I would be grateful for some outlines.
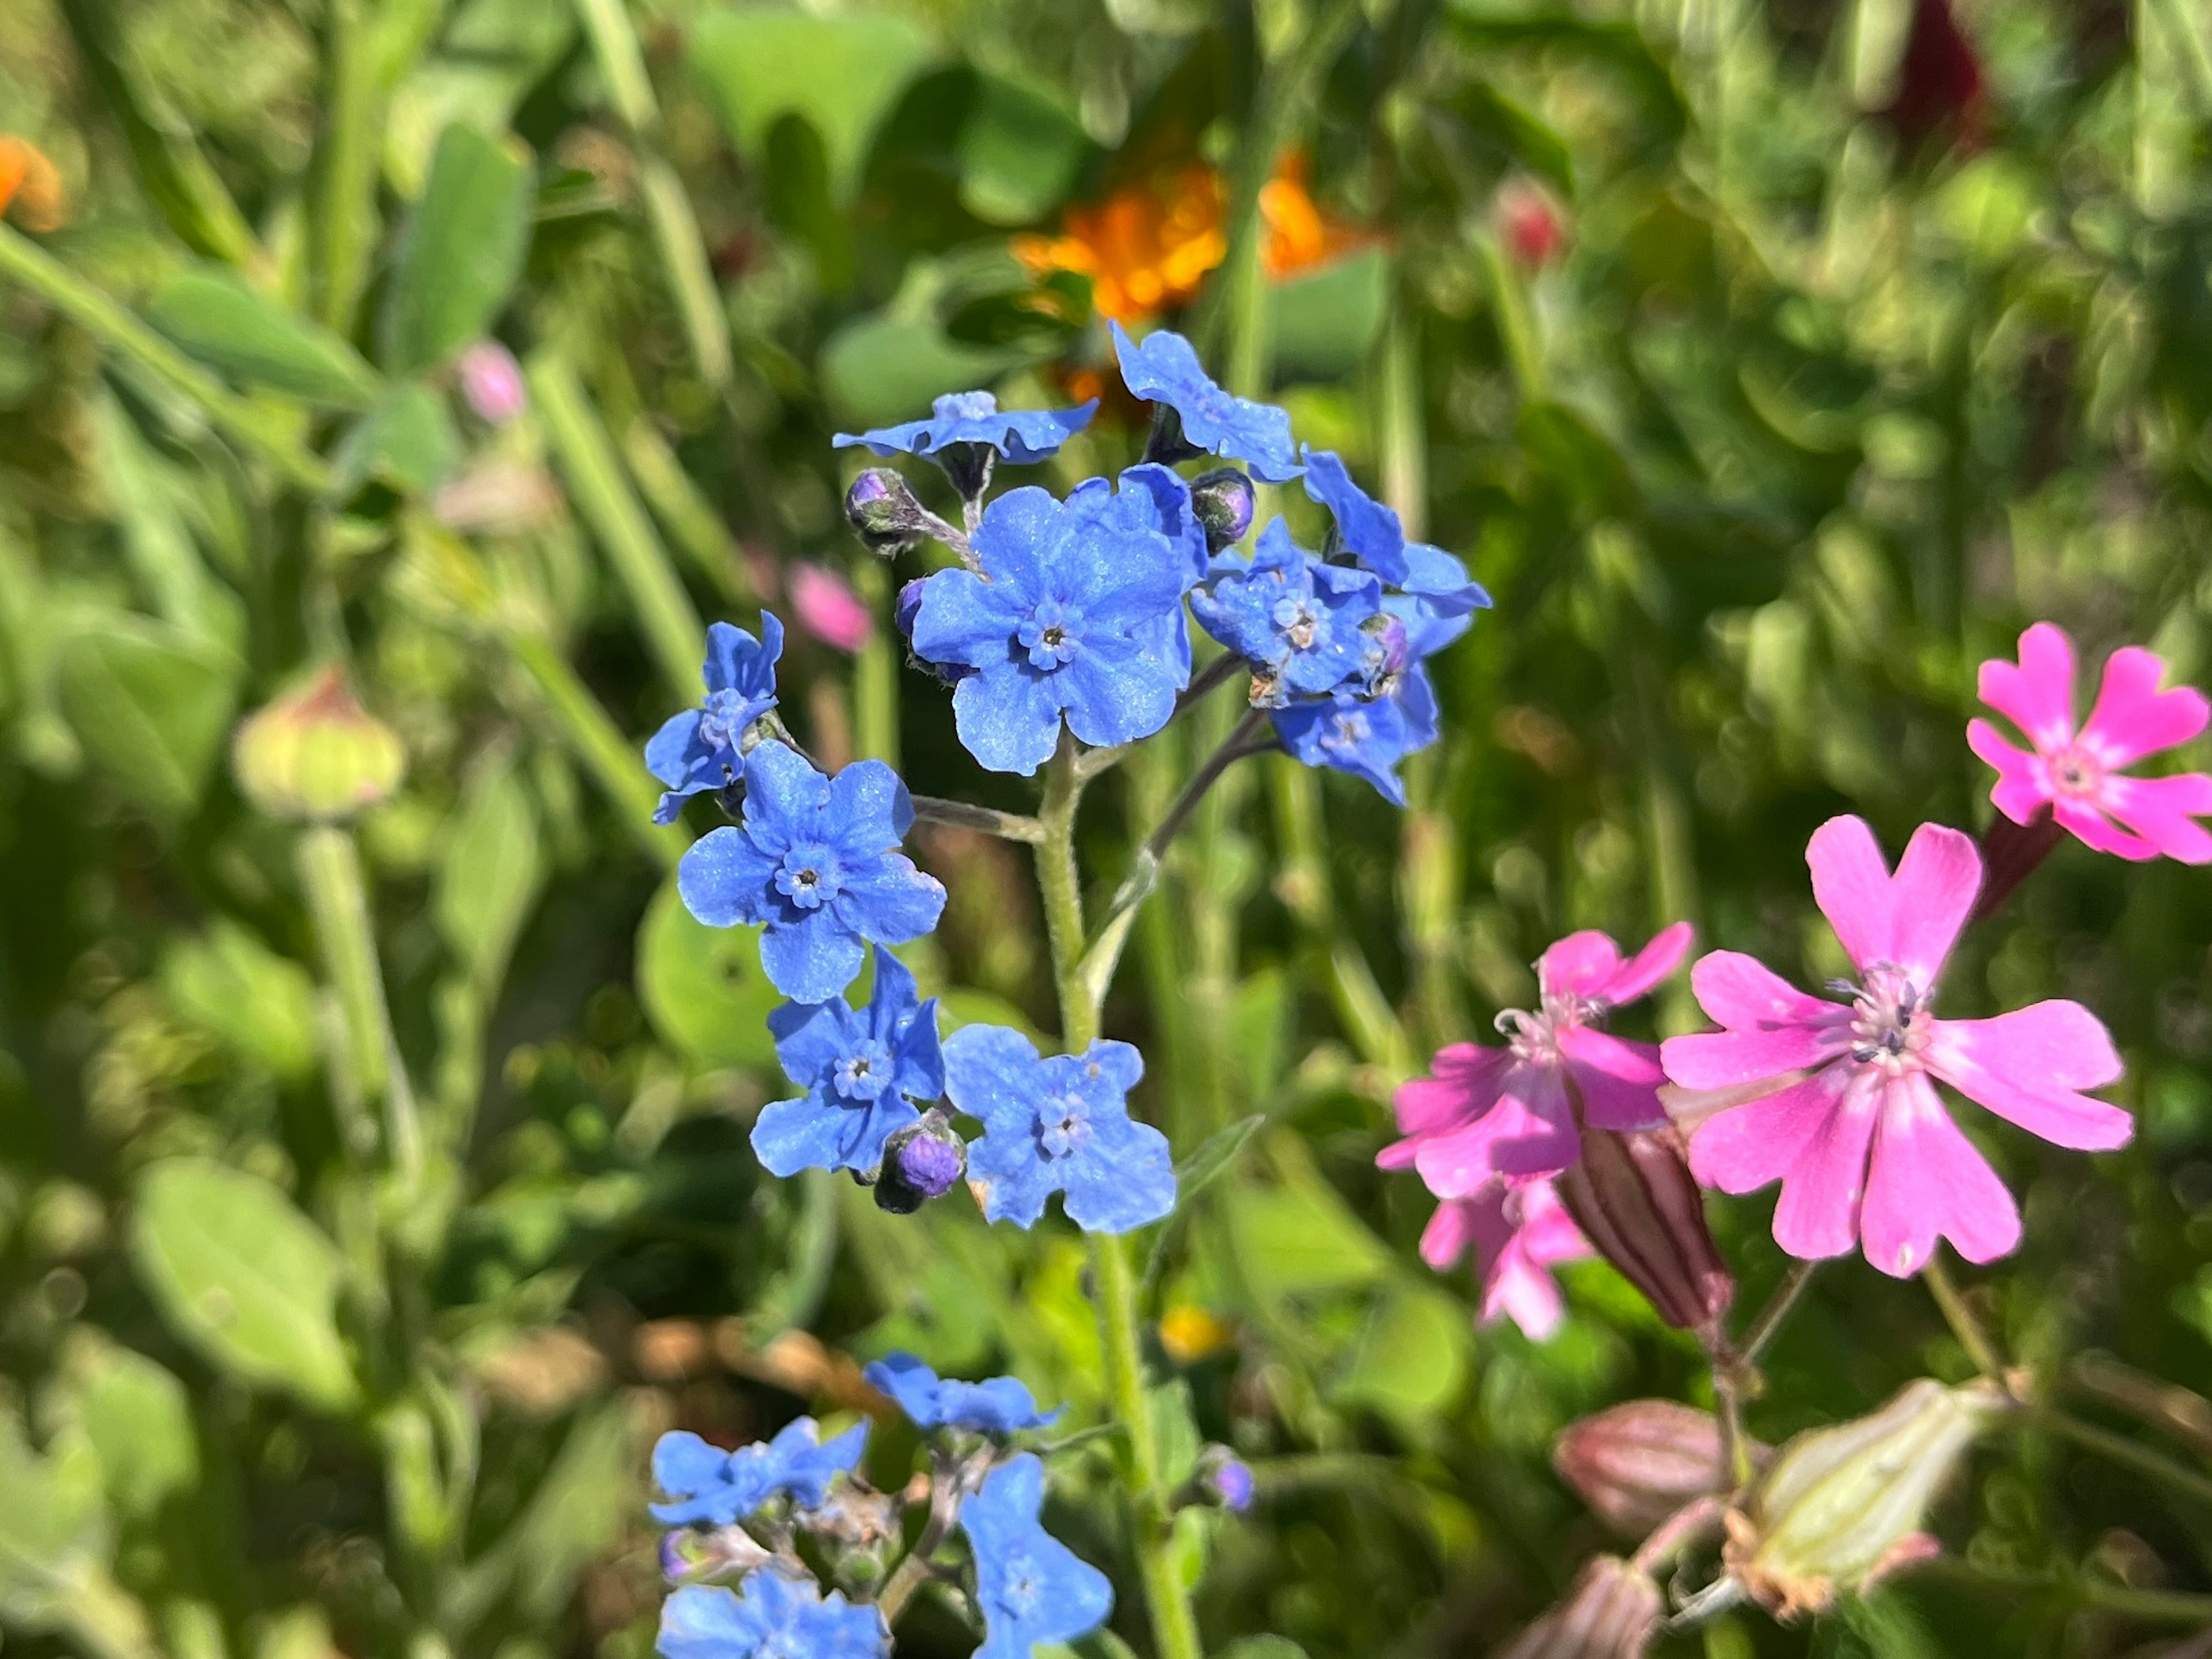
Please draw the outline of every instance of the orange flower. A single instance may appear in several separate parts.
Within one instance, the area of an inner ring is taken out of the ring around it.
[[[1226,191],[1219,173],[1202,162],[1191,162],[1169,175],[1117,190],[1096,205],[1068,209],[1060,236],[1018,236],[1012,252],[1034,276],[1064,270],[1087,276],[1093,284],[1093,304],[1098,313],[1126,324],[1156,316],[1188,303],[1226,254]],[[1262,269],[1279,279],[1326,260],[1360,240],[1359,234],[1326,219],[1306,191],[1304,157],[1292,152],[1261,193],[1261,210],[1265,232],[1261,250]]]
[[[0,216],[4,216],[12,202],[16,217],[27,229],[43,234],[58,228],[66,221],[66,206],[60,175],[52,161],[34,145],[14,135],[0,134]]]

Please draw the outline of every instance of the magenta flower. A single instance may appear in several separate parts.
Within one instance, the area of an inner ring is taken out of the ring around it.
[[[1479,1319],[1484,1325],[1506,1316],[1532,1340],[1547,1340],[1564,1318],[1564,1301],[1549,1270],[1557,1263],[1585,1258],[1594,1254],[1546,1176],[1510,1183],[1493,1179],[1468,1198],[1449,1199],[1441,1203],[1423,1231],[1419,1246],[1424,1261],[1440,1272],[1450,1269],[1472,1243],[1482,1297]]]
[[[1704,1009],[1723,1030],[1667,1040],[1662,1059],[1669,1079],[1686,1090],[1722,1091],[1726,1105],[1695,1127],[1690,1163],[1699,1181],[1735,1194],[1782,1181],[1773,1234],[1785,1252],[1807,1260],[1844,1254],[1858,1242],[1873,1265],[1899,1278],[1919,1270],[1942,1236],[1970,1261],[1990,1261],[2017,1247],[2021,1224],[2013,1198],[1949,1116],[1933,1085],[1939,1079],[1996,1114],[2054,1144],[2077,1150],[2110,1150],[2129,1140],[2133,1125],[2125,1111],[2080,1092],[2112,1082],[2123,1070],[2103,1025],[2075,1002],[2052,1000],[1987,1020],[1939,1020],[1930,1009],[1942,966],[1973,906],[1983,872],[1972,839],[1952,829],[1923,824],[1893,877],[1867,824],[1842,816],[1821,826],[1807,848],[1815,898],[1858,971],[1858,980],[1833,982],[1834,1002],[1801,994],[1746,954],[1715,951],[1694,965],[1692,985]]]
[[[1536,964],[1541,1001],[1535,1012],[1506,1011],[1495,1022],[1510,1042],[1501,1049],[1460,1042],[1440,1050],[1432,1061],[1433,1076],[1401,1085],[1393,1101],[1404,1138],[1382,1152],[1376,1162],[1386,1170],[1414,1167],[1439,1197],[1465,1196],[1476,1184],[1472,1171],[1510,1176],[1550,1176],[1569,1166],[1577,1158],[1580,1125],[1620,1131],[1650,1127],[1667,1121],[1655,1091],[1665,1080],[1656,1046],[1615,1038],[1599,1028],[1611,1009],[1641,997],[1675,969],[1690,947],[1692,929],[1679,922],[1659,933],[1633,958],[1624,963],[1613,939],[1599,931],[1579,932],[1551,945]]]
[[[2058,823],[2094,848],[2139,861],[2164,854],[2190,864],[2212,863],[2212,836],[2191,819],[2212,813],[2212,778],[2200,773],[2149,779],[2126,776],[2122,769],[2148,755],[2186,743],[2203,732],[2208,722],[2208,701],[2194,689],[2158,690],[2165,665],[2155,653],[2133,646],[2117,651],[2106,661],[2095,706],[2078,734],[2074,725],[2075,657],[2068,635],[2052,624],[2039,622],[2020,636],[2018,664],[1994,659],[1980,665],[1978,691],[1982,701],[2009,719],[2033,746],[2033,754],[2016,750],[1983,719],[1971,720],[1966,732],[1971,748],[2001,775],[1991,798],[2005,817],[2025,826],[2046,805]]]
[[[873,618],[869,610],[843,578],[818,565],[802,562],[792,568],[787,592],[794,619],[803,630],[839,651],[854,655],[866,647],[873,635]]]

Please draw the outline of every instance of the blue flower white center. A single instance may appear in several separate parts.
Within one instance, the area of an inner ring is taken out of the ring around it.
[[[939,420],[964,420],[988,418],[998,412],[994,393],[979,391],[944,395],[934,400],[932,412]]]
[[[890,1085],[893,1069],[892,1058],[887,1047],[880,1042],[869,1038],[836,1062],[832,1085],[837,1094],[848,1100],[871,1103],[881,1097]]]
[[[698,730],[701,741],[709,748],[718,750],[733,745],[745,726],[757,715],[751,699],[737,688],[727,688],[708,694],[702,708]]]
[[[1056,601],[1048,599],[1041,602],[1018,628],[1017,638],[1028,654],[1032,665],[1042,670],[1053,670],[1073,658],[1078,643],[1073,630],[1074,618]]]
[[[836,896],[842,887],[842,869],[831,848],[818,842],[803,842],[793,845],[784,855],[773,880],[778,891],[803,910],[817,908]]]
[[[1328,617],[1312,595],[1291,593],[1278,600],[1272,609],[1273,623],[1295,650],[1309,650],[1326,636]]]
[[[1026,1617],[1040,1600],[1039,1574],[1027,1551],[1017,1549],[1004,1564],[1006,1576],[1004,1588],[998,1599],[1002,1609],[1018,1622]]]
[[[1038,1108],[1037,1136],[1042,1156],[1050,1160],[1067,1157],[1078,1150],[1089,1137],[1090,1129],[1085,1118],[1086,1104],[1075,1095],[1060,1095],[1047,1099]]]
[[[1372,728],[1364,713],[1355,709],[1340,709],[1334,712],[1326,724],[1319,742],[1325,750],[1338,751],[1354,750],[1370,738]]]
[[[1877,1065],[1891,1077],[1923,1069],[1923,1054],[1935,1024],[1929,1011],[1929,994],[1916,985],[1894,964],[1879,962],[1868,968],[1861,981],[1832,981],[1831,989],[1851,1000],[1850,1055],[1859,1064]]]

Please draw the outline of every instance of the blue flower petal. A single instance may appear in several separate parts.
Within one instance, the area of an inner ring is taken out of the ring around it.
[[[723,927],[764,921],[774,913],[769,884],[776,866],[740,829],[726,826],[713,830],[686,850],[678,865],[678,884],[680,896],[695,918],[708,926]]]
[[[1024,665],[1007,663],[994,670],[980,671],[963,679],[956,688],[953,701],[957,730],[962,744],[978,762],[989,769],[1030,775],[1051,757],[1058,745],[1060,705],[1048,678]]]
[[[840,847],[866,854],[878,853],[902,839],[913,823],[912,799],[905,785],[888,765],[878,760],[860,760],[842,769],[830,781],[820,832]]]
[[[839,917],[831,905],[772,921],[761,937],[760,953],[763,972],[780,993],[797,1002],[823,1002],[838,995],[858,974],[866,957],[862,937]]]
[[[865,1367],[864,1377],[871,1385],[890,1398],[917,1426],[927,1429],[939,1425],[938,1399],[940,1382],[933,1370],[918,1357],[903,1352],[892,1353]]]
[[[1069,728],[1082,742],[1096,746],[1109,746],[1135,741],[1160,730],[1172,715],[1177,696],[1188,678],[1138,641],[1115,648],[1100,645],[1086,650],[1064,671],[1073,684],[1066,714]]]
[[[1070,1219],[1086,1231],[1124,1233],[1162,1218],[1175,1208],[1176,1188],[1171,1152],[1166,1138],[1157,1128],[1121,1117],[1099,1120],[1094,1126],[1091,1140],[1074,1158],[1066,1181],[1064,1206]]]
[[[790,839],[782,826],[790,820],[819,811],[830,799],[830,782],[804,757],[782,742],[770,741],[758,744],[745,758],[744,772],[746,788],[744,818],[749,834],[757,842],[767,836],[763,849],[780,853]]]
[[[1174,407],[1186,441],[1201,452],[1243,461],[1262,481],[1280,483],[1297,477],[1301,471],[1287,414],[1279,408],[1237,398],[1222,389],[1206,374],[1193,348],[1182,336],[1161,329],[1134,343],[1116,321],[1110,325],[1124,380],[1133,394]]]
[[[1035,1455],[1024,1453],[996,1468],[962,1508],[961,1522],[974,1555],[987,1636],[975,1659],[1029,1659],[1036,1644],[1069,1642],[1098,1628],[1114,1605],[1110,1583],[1103,1572],[1082,1560],[1043,1529],[1039,1519],[1043,1492],[1043,1465]]]
[[[915,653],[926,662],[982,669],[1005,665],[1012,659],[1014,634],[1025,611],[1022,590],[1012,582],[987,581],[970,571],[955,568],[938,572],[925,580],[910,641]]]
[[[902,944],[934,930],[946,902],[946,890],[935,878],[919,871],[910,860],[898,854],[884,854],[854,871],[828,910],[864,938],[886,944]]]
[[[838,434],[832,441],[837,448],[864,445],[880,458],[903,452],[927,458],[954,444],[979,444],[993,448],[1009,462],[1028,465],[1050,458],[1070,438],[1085,428],[1097,407],[1097,399],[1062,410],[999,411],[994,395],[987,392],[950,394],[934,399],[931,418],[855,434]]]
[[[863,1033],[851,1010],[841,999],[817,1004],[787,1003],[771,1012],[768,1020],[780,1061],[790,1080],[809,1088],[823,1081],[838,1060],[855,1049]]]

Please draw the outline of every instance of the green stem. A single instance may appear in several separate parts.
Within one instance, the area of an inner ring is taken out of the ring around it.
[[[328,116],[323,134],[317,198],[316,297],[318,319],[340,337],[349,336],[366,280],[375,232],[377,93],[382,67],[375,38],[362,14],[362,0],[330,0],[326,9]]]
[[[1741,1366],[1753,1366],[1799,1300],[1820,1265],[1817,1261],[1795,1261],[1771,1297],[1747,1329],[1736,1357]]]
[[[696,701],[705,629],[647,516],[623,477],[611,439],[571,365],[556,352],[542,351],[532,356],[526,372],[544,427],[575,498],[626,591],[666,684],[680,702]]]
[[[301,878],[325,963],[343,1013],[347,1036],[347,1060],[361,1097],[382,1103],[387,1156],[406,1186],[412,1186],[420,1175],[422,1159],[422,1130],[411,1086],[398,1054],[370,916],[365,879],[352,834],[346,827],[324,823],[303,830],[297,847]]]
[[[899,681],[904,643],[883,623],[890,611],[890,581],[882,561],[870,557],[856,568],[854,590],[878,623],[855,658],[853,679],[856,742],[860,756],[884,760],[896,770],[899,764]]]
[[[268,461],[290,482],[311,494],[322,495],[330,489],[332,479],[325,462],[299,444],[285,420],[231,393],[216,379],[162,339],[118,301],[52,258],[45,249],[10,228],[0,225],[0,277],[10,278],[48,302],[106,347],[125,357],[158,381],[198,404],[226,436]]]
[[[663,868],[673,868],[689,842],[680,827],[653,823],[659,793],[637,750],[622,734],[559,651],[543,636],[515,630],[504,636],[506,649],[544,696],[556,726],[576,757],[591,773],[637,842]]]
[[[1931,1255],[1921,1275],[1949,1327],[1981,1374],[2005,1388],[2002,1363],[1994,1346],[1966,1304],[1938,1255]]]
[[[2145,1445],[2051,1407],[2032,1405],[2027,1412],[2027,1422],[2202,1504],[2212,1504],[2212,1478],[2189,1468]]]
[[[724,599],[756,605],[758,599],[737,547],[717,511],[690,478],[648,416],[633,416],[623,428],[623,448],[633,480],[681,553]]]
[[[1195,1619],[1172,1550],[1170,1519],[1146,1388],[1136,1284],[1123,1237],[1093,1232],[1087,1236],[1094,1294],[1097,1302],[1109,1413],[1123,1431],[1128,1455],[1122,1469],[1131,1503],[1133,1537],[1152,1630],[1160,1659],[1202,1659]],[[1043,833],[1036,854],[1039,884],[1060,1006],[1063,1046],[1070,1054],[1085,1051],[1100,1034],[1100,1000],[1081,971],[1085,934],[1075,845],[1076,818],[1083,787],[1073,742],[1064,738],[1048,772],[1039,819]]]
[[[2085,1577],[2071,1577],[2009,1571],[1948,1557],[1937,1557],[1912,1569],[1917,1573],[1942,1577],[1962,1586],[2010,1594],[2055,1593],[2069,1597],[2081,1606],[2148,1621],[2191,1624],[2212,1620],[2212,1595],[2140,1589]]]

